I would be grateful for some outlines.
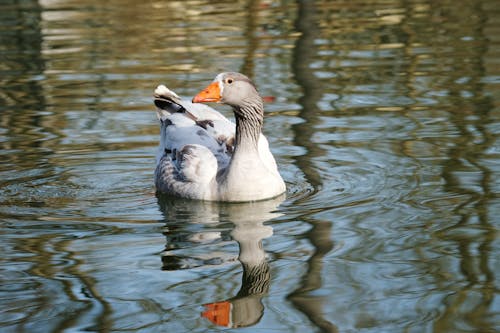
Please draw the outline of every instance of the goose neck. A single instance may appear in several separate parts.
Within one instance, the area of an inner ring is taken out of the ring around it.
[[[261,105],[257,104],[251,104],[249,105],[235,107],[234,110],[236,121],[236,150],[239,147],[248,146],[257,149],[259,139],[263,124],[263,110]]]

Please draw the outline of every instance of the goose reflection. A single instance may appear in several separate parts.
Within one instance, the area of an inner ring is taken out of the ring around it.
[[[250,203],[226,204],[207,202],[196,202],[163,197],[159,197],[159,203],[167,222],[166,229],[164,233],[167,239],[167,246],[162,255],[163,269],[168,270],[185,269],[208,265],[220,265],[231,260],[222,254],[201,255],[197,257],[179,255],[178,250],[194,243],[222,242],[226,240],[235,240],[239,246],[238,260],[241,264],[243,272],[240,289],[233,298],[218,300],[204,304],[204,310],[200,315],[214,324],[230,328],[251,326],[257,324],[265,313],[262,298],[268,293],[271,278],[270,269],[262,243],[263,239],[270,237],[273,233],[272,227],[263,224],[265,222],[280,215],[276,210],[279,204],[284,200],[284,195],[272,200]],[[205,232],[196,232],[196,226],[208,223],[217,223],[218,231]],[[188,222],[181,226],[175,223],[171,224],[167,221],[176,221],[180,218]],[[232,228],[219,228],[227,222],[232,223]]]

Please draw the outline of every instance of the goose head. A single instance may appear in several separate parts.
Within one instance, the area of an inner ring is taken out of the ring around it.
[[[240,73],[232,72],[219,73],[212,83],[200,92],[193,98],[192,103],[198,103],[215,102],[230,105],[234,110],[236,114],[241,113],[237,111],[251,108],[259,113],[263,113],[263,102],[253,82],[246,76]]]

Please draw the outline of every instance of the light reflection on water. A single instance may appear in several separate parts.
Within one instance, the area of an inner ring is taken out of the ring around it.
[[[492,332],[500,330],[498,282],[499,151],[499,13],[495,2],[486,0],[460,4],[386,1],[351,2],[273,1],[222,2],[90,1],[30,1],[0,4],[0,65],[1,243],[0,328],[5,332],[106,331],[217,331],[219,326],[246,327],[253,331],[400,332]],[[281,202],[224,205],[155,197],[152,179],[158,131],[151,95],[156,84],[164,83],[188,99],[222,70],[238,70],[252,76],[263,95],[277,97],[266,105],[265,131],[289,188]]]

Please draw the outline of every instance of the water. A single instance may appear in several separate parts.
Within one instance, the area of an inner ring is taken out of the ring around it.
[[[496,1],[437,2],[361,1],[236,1],[24,1],[3,1],[0,6],[0,177],[0,226],[1,238],[0,331],[5,332],[76,332],[80,331],[181,332],[214,332],[231,327],[250,332],[494,332],[500,331],[500,218],[500,12]],[[252,77],[263,95],[276,97],[266,107],[265,131],[288,187],[287,196],[266,202],[232,205],[187,201],[155,196],[152,178],[159,133],[151,93],[160,82],[189,99],[223,70],[241,71]]]

